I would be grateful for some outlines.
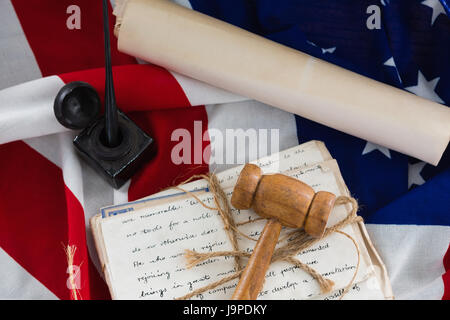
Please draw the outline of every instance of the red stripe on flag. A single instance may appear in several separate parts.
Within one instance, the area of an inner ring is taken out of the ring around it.
[[[446,272],[442,275],[444,286],[444,293],[442,299],[445,300],[450,300],[450,245],[444,257],[443,261],[444,267]]]
[[[66,285],[68,277],[66,256],[63,249],[63,244],[69,244],[78,246],[74,264],[79,266],[81,270],[81,287],[80,292],[83,298],[108,298],[107,289],[100,279],[87,254],[83,211],[78,201],[69,190],[65,187],[61,169],[43,157],[22,141],[0,145],[0,166],[2,170],[2,179],[0,179],[0,192],[2,199],[0,203],[0,245],[12,258],[58,297],[64,299],[70,299],[70,292]],[[83,232],[79,233],[80,227]]]
[[[178,184],[195,174],[205,173],[209,171],[209,166],[203,161],[200,163],[194,163],[194,157],[191,155],[191,163],[176,165],[171,158],[171,153],[174,146],[180,142],[176,141],[171,141],[172,132],[177,129],[183,129],[188,131],[192,137],[191,142],[191,149],[194,153],[194,139],[202,139],[202,135],[207,131],[208,127],[207,113],[204,107],[195,107],[186,109],[173,109],[173,110],[133,113],[130,116],[140,127],[149,132],[152,137],[156,139],[157,154],[154,159],[145,166],[137,175],[133,177],[129,190],[129,200],[132,201],[160,191],[164,188]],[[202,125],[201,130],[201,135],[195,137],[194,132],[194,121],[200,121]],[[209,145],[209,141],[202,141],[201,146],[201,153]]]
[[[153,65],[127,65],[113,67],[113,72],[116,95],[116,99],[118,107],[125,112],[136,111],[143,111],[173,108],[189,107],[190,104],[182,88],[173,76],[163,68]],[[98,92],[103,102],[104,97],[105,79],[105,72],[103,67],[95,69],[70,73],[59,75],[62,80],[66,83],[74,81],[85,81],[92,85]]]
[[[11,0],[27,39],[34,54],[43,76],[52,75],[79,70],[95,68],[104,66],[103,45],[102,10],[102,1],[82,0]],[[110,10],[111,49],[113,65],[117,65],[137,63],[134,58],[118,52],[117,47],[117,39],[112,36],[114,20]],[[72,15],[67,13],[67,8],[72,5],[77,5],[80,9],[81,29],[70,30],[66,25],[67,19]]]
[[[78,248],[75,258],[75,264],[82,264],[82,299],[103,298],[108,295],[106,288],[89,258],[85,237],[84,213],[79,202],[64,184],[61,170],[21,141],[0,146],[2,178],[0,189],[3,193],[0,208],[1,229],[0,244],[17,262],[60,298],[68,299],[70,292],[65,284],[68,276],[66,259],[60,242],[75,244]],[[66,0],[11,0],[43,75],[58,74],[103,66],[103,41],[101,23],[101,1],[80,0],[75,3],[81,8],[81,30],[67,30],[66,25],[66,8],[74,2]],[[175,165],[170,161],[171,133],[175,128],[184,128],[191,131],[195,120],[202,121],[202,133],[207,129],[207,115],[204,107],[148,112],[144,111],[130,115],[142,128],[155,138],[158,149],[156,157],[132,181],[129,194],[130,199],[144,196],[172,183],[182,176],[207,171],[207,164]],[[176,80],[164,69],[149,67],[124,69],[114,73],[119,106],[126,111],[190,106],[189,102]],[[103,70],[93,70],[89,72],[62,76],[63,81],[81,80],[88,81],[97,88],[103,98],[104,77]],[[113,64],[133,64],[135,59],[117,52],[116,40],[112,39]]]

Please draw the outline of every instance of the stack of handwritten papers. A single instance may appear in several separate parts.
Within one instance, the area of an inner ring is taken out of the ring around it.
[[[233,250],[219,213],[200,204],[198,200],[214,208],[213,194],[209,190],[206,180],[197,180],[181,186],[190,193],[169,189],[134,202],[102,208],[100,214],[91,219],[91,225],[98,253],[111,294],[114,299],[173,299],[182,297],[236,272],[233,257],[213,257],[187,269],[184,253],[187,249],[202,253]],[[391,299],[393,295],[385,267],[370,240],[363,222],[356,222],[341,228],[350,238],[340,233],[334,233],[314,244],[296,256],[300,261],[313,268],[325,278],[334,281],[333,291],[323,294],[317,281],[308,273],[296,266],[283,261],[273,262],[267,272],[265,284],[257,299]],[[332,158],[322,142],[312,141],[253,162],[261,167],[266,174],[279,172],[297,178],[310,185],[317,191],[328,191],[340,196],[350,196],[349,192],[340,173],[337,162]],[[195,295],[190,299],[230,299],[239,279],[235,279]],[[229,198],[243,165],[217,174],[221,186]],[[239,230],[251,237],[257,239],[266,221],[260,220],[240,225]],[[329,218],[328,227],[340,222],[349,214],[348,203],[335,207]],[[236,223],[257,219],[257,215],[251,210],[233,210]],[[255,242],[238,234],[238,243],[241,250],[251,252]],[[281,233],[293,230],[286,227]],[[350,283],[349,289],[341,296]],[[243,258],[244,266],[247,260]]]

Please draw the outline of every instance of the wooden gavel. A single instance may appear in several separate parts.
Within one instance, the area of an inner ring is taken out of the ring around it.
[[[294,178],[280,174],[263,175],[261,170],[258,166],[247,163],[241,172],[232,194],[231,203],[235,208],[244,210],[252,208],[256,213],[265,218],[269,219],[264,228],[256,244],[252,254],[241,276],[232,298],[234,300],[255,300],[262,288],[266,272],[270,264],[272,256],[280,234],[282,226],[294,228],[304,228],[305,232],[313,237],[317,238],[323,235],[330,213],[334,206],[336,196],[332,193],[321,191],[316,193],[310,186]]]

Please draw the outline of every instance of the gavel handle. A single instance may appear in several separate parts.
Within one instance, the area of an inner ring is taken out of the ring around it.
[[[282,226],[281,223],[274,219],[270,219],[266,224],[247,264],[241,276],[238,284],[232,297],[232,300],[255,300],[257,297],[263,286],[266,272],[270,264],[273,253],[279,237]]]

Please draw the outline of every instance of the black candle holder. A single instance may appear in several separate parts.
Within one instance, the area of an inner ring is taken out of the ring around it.
[[[108,10],[107,0],[103,0],[103,18],[105,49],[105,114],[99,118],[100,100],[94,88],[85,82],[73,82],[64,86],[55,98],[54,107],[55,116],[62,125],[71,129],[84,129],[74,140],[74,145],[84,159],[103,177],[115,188],[119,188],[136,173],[138,169],[154,155],[156,151],[154,140],[139,127],[121,111],[117,108],[115,98],[111,60],[109,33]]]
[[[119,188],[136,173],[139,168],[154,155],[155,150],[154,145],[154,140],[142,130],[122,112],[118,111],[118,118],[119,138],[120,142],[117,146],[111,147],[107,146],[107,141],[105,133],[105,120],[103,116],[97,120],[90,126],[82,131],[74,140],[74,145],[86,161],[99,173],[115,188]]]

